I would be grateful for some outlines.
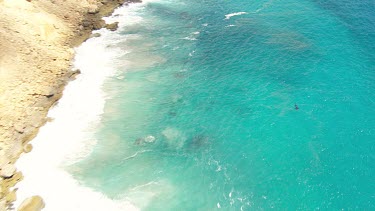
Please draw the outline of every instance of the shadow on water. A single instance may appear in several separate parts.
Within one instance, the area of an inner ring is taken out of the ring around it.
[[[336,1],[332,0],[310,0],[318,6],[323,9],[330,12],[340,19],[345,26],[353,33],[354,41],[355,42],[364,49],[364,53],[369,61],[374,61],[375,59],[374,48],[375,50],[375,17],[374,13],[375,9],[375,4],[373,0],[365,0],[359,1],[353,4],[353,1],[349,0]],[[375,64],[371,67],[375,70]]]
[[[213,29],[203,29],[197,47],[201,51],[197,51],[194,63],[201,63],[211,72],[207,72],[207,76],[211,78],[227,74],[241,74],[251,80],[255,78],[263,78],[289,84],[293,86],[304,86],[304,83],[311,72],[309,71],[315,64],[322,52],[315,46],[312,40],[301,33],[288,27],[275,27],[268,24],[267,20],[257,16],[249,18],[235,18],[233,27],[217,26]],[[293,21],[290,25],[294,25]],[[223,24],[219,22],[217,25]]]

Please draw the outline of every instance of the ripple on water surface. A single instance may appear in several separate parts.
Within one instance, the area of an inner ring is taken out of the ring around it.
[[[209,1],[189,3],[177,1],[153,2],[122,12],[137,16],[131,24],[125,24],[127,20],[120,20],[120,28],[112,45],[107,46],[107,50],[119,49],[123,54],[112,62],[117,65],[115,77],[108,79],[103,88],[108,96],[100,125],[94,134],[98,141],[90,156],[68,168],[80,182],[114,199],[125,198],[144,210],[210,210],[220,208],[227,210],[270,209],[374,209],[373,155],[374,97],[373,73],[374,61],[368,58],[374,50],[365,45],[371,38],[363,35],[357,36],[357,22],[344,20],[324,4],[317,1],[243,1],[225,2]],[[356,19],[358,11],[347,10],[346,17]],[[337,3],[338,8],[350,7],[350,1],[342,4]]]

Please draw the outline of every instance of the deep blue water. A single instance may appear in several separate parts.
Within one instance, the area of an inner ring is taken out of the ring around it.
[[[95,132],[98,142],[92,154],[70,168],[74,175],[81,183],[101,192],[114,199],[125,197],[143,210],[267,210],[272,208],[279,210],[375,210],[375,83],[375,1],[330,1],[311,0],[259,1],[170,0],[144,4],[136,9],[130,6],[133,15],[143,18],[141,22],[128,23],[117,31],[122,37],[116,46],[130,52],[115,62],[123,64],[115,77],[108,79],[104,88],[110,97],[107,102],[101,125]],[[238,12],[246,13],[226,19],[225,15]]]

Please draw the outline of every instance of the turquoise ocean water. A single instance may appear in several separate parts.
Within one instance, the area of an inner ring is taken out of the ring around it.
[[[125,198],[143,210],[268,210],[272,208],[279,210],[375,210],[375,1],[331,0],[256,0],[252,1],[238,0],[164,0],[128,6],[117,18],[123,23],[116,33],[116,44],[107,46],[108,50],[119,48],[128,53],[116,60],[117,74],[107,80],[103,88],[108,96],[100,126],[93,131],[98,141],[90,156],[67,168],[80,183],[103,193],[112,199]]]

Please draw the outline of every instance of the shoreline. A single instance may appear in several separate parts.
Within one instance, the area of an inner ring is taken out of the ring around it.
[[[1,188],[0,199],[0,210],[9,209],[16,198],[16,189],[13,188],[16,183],[23,179],[22,173],[14,168],[15,163],[23,152],[27,153],[33,149],[29,142],[35,137],[41,127],[48,121],[47,114],[51,107],[61,98],[63,90],[69,81],[73,80],[80,70],[72,71],[72,62],[75,54],[72,48],[78,46],[90,37],[92,31],[106,26],[102,18],[111,14],[117,8],[125,3],[140,2],[136,0],[130,1],[121,0],[109,1],[104,0],[78,3],[74,1],[57,1],[53,2],[16,0],[0,0],[0,14],[6,17],[0,24],[5,26],[5,33],[0,34],[0,40],[13,41],[12,43],[2,42],[0,46],[8,55],[0,55],[0,80],[8,82],[0,84],[0,135],[0,148],[0,165],[2,174],[9,173],[1,176],[0,183]],[[21,9],[23,15],[19,15]]]
[[[122,53],[110,50],[106,47],[116,42],[111,38],[118,33],[103,29],[96,31],[102,36],[91,38],[75,49],[76,53],[73,67],[81,69],[81,74],[64,88],[63,96],[56,105],[49,112],[47,116],[55,120],[44,125],[33,141],[35,147],[33,151],[21,157],[16,163],[18,168],[22,169],[25,176],[24,180],[17,184],[16,188],[20,188],[17,193],[20,198],[28,198],[38,193],[45,201],[45,210],[61,211],[66,210],[138,210],[124,198],[120,199],[111,199],[103,194],[83,185],[75,178],[71,168],[75,163],[88,156],[96,144],[95,132],[101,120],[107,95],[102,88],[106,80],[116,74],[116,67],[112,66],[113,61]],[[20,204],[22,200],[16,200],[15,207]]]

